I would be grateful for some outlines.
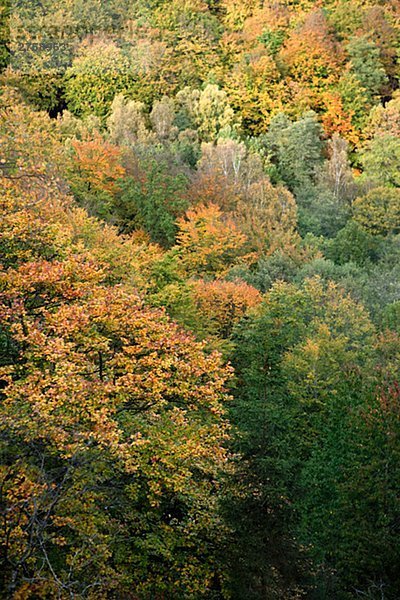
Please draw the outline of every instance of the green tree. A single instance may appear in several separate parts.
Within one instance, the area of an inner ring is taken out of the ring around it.
[[[347,46],[347,50],[350,60],[350,70],[355,76],[368,93],[370,100],[374,101],[378,97],[383,86],[387,79],[386,73],[380,58],[380,52],[375,43],[367,36],[353,37]]]
[[[317,167],[321,165],[323,159],[322,154],[323,146],[322,139],[322,130],[315,113],[310,112],[297,121],[293,122],[284,114],[280,114],[272,119],[267,134],[262,139],[273,163],[277,166],[277,176],[286,183],[291,190],[298,190],[310,187],[314,180]]]
[[[178,114],[181,120],[186,121],[188,127],[192,127],[197,129],[201,140],[207,141],[215,141],[222,132],[230,132],[237,127],[237,120],[235,119],[234,112],[229,103],[227,93],[214,84],[209,84],[202,90],[192,89],[187,87],[177,93],[176,99],[178,104]]]
[[[400,187],[400,140],[397,136],[387,135],[379,135],[371,140],[361,154],[361,162],[366,176],[378,184],[386,186]]]
[[[176,220],[189,207],[185,192],[189,181],[183,173],[171,174],[168,164],[159,162],[154,159],[150,158],[141,162],[138,177],[127,177],[121,184],[122,191],[115,202],[115,214],[122,230],[126,232],[141,228],[148,232],[152,240],[167,247],[173,244],[178,230]]]
[[[236,448],[243,456],[242,468],[247,472],[248,486],[233,509],[236,521],[236,531],[246,559],[234,564],[235,573],[251,598],[281,597],[274,587],[278,585],[285,566],[279,563],[280,555],[291,556],[292,573],[285,573],[284,580],[287,586],[285,597],[290,597],[290,581],[304,584],[308,581],[295,568],[308,566],[300,550],[302,544],[308,544],[311,536],[303,534],[302,524],[305,519],[312,532],[314,542],[328,531],[321,520],[313,521],[302,502],[307,495],[314,508],[324,505],[323,495],[307,493],[302,486],[313,456],[323,442],[325,423],[337,428],[343,413],[351,420],[352,398],[363,399],[360,393],[361,371],[368,373],[374,331],[366,311],[332,284],[323,285],[318,279],[306,281],[301,288],[288,284],[278,283],[273,286],[263,302],[236,330],[236,350],[233,358],[237,379],[231,417],[241,433],[236,442]],[[345,533],[339,551],[345,556],[350,534]],[[315,549],[311,546],[309,556],[318,561],[318,553],[325,549],[317,544]],[[359,566],[369,553],[366,542],[358,556]],[[325,564],[332,568],[339,566],[328,557]],[[262,589],[267,581],[273,587]],[[356,576],[358,566],[351,573]],[[338,443],[340,430],[336,429]],[[335,520],[336,528],[341,521]]]
[[[368,231],[361,227],[359,223],[351,219],[337,234],[335,238],[326,241],[325,246],[325,255],[336,263],[340,265],[351,262],[361,266],[367,265],[371,262],[376,262],[380,254],[380,239],[374,236]]]
[[[374,234],[386,235],[392,233],[396,234],[400,232],[400,190],[393,188],[379,187],[373,189],[364,196],[356,199],[353,204],[353,208],[354,220],[360,224],[365,229]]]
[[[65,73],[65,96],[69,110],[80,117],[93,113],[102,118],[108,116],[114,97],[120,93],[127,92],[132,84],[133,78],[129,57],[112,41],[99,40],[92,43],[86,42],[82,44],[79,54],[75,57],[72,64]]]

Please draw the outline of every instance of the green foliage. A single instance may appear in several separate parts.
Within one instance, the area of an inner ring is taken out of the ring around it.
[[[0,73],[4,70],[9,63],[10,57],[10,29],[9,20],[10,18],[12,5],[11,0],[6,0],[1,3],[0,9]]]
[[[236,349],[233,360],[237,376],[234,405],[230,417],[242,433],[236,441],[237,448],[250,466],[249,492],[240,498],[240,510],[234,508],[238,528],[253,533],[244,538],[248,545],[242,550],[246,559],[237,575],[242,578],[242,585],[257,590],[252,564],[256,562],[265,582],[271,579],[271,573],[280,574],[279,555],[287,553],[292,557],[292,576],[298,584],[305,583],[304,570],[307,564],[299,546],[303,540],[296,535],[297,525],[302,517],[296,506],[301,478],[313,447],[317,445],[321,427],[317,424],[329,414],[331,401],[336,395],[339,399],[349,382],[343,375],[346,364],[351,365],[356,358],[363,363],[364,347],[370,339],[372,328],[365,313],[332,285],[325,287],[317,280],[309,280],[300,288],[288,284],[278,283],[273,286],[259,309],[236,329]],[[265,597],[266,591],[261,588],[253,597],[260,598]],[[286,584],[294,580],[286,573]],[[283,593],[290,598],[290,587]],[[298,567],[303,563],[303,578]],[[272,591],[266,594],[274,598]]]
[[[382,323],[383,327],[391,330],[396,332],[396,333],[400,334],[400,301],[395,301],[387,306],[383,312],[382,317]]]
[[[214,141],[225,132],[229,132],[237,126],[237,122],[235,123],[234,113],[229,103],[227,93],[214,84],[209,84],[202,90],[192,89],[187,87],[177,93],[176,99],[178,107],[177,122],[181,129],[196,128],[200,138],[205,141]]]
[[[259,38],[259,40],[268,50],[271,55],[275,56],[280,49],[285,39],[286,35],[284,30],[271,31],[267,29],[264,30]]]
[[[247,533],[254,521],[259,529],[251,531],[256,540],[244,537],[247,542],[248,571],[240,572],[243,584],[257,590],[257,584],[252,582],[251,564],[260,558],[254,554],[262,551],[265,538],[257,538],[257,532],[274,532],[274,516],[285,529],[278,534],[280,542],[296,539],[308,549],[308,555],[321,569],[315,594],[316,598],[348,598],[354,585],[366,592],[378,581],[388,589],[388,598],[394,598],[398,583],[394,571],[399,551],[395,532],[387,526],[397,520],[398,510],[395,491],[398,472],[396,465],[398,446],[382,433],[397,428],[395,413],[381,420],[386,407],[395,405],[396,387],[385,393],[385,407],[376,391],[381,374],[370,367],[372,360],[381,365],[379,357],[373,358],[373,328],[365,311],[331,284],[325,287],[316,280],[308,280],[299,288],[286,284],[277,284],[270,291],[260,309],[237,329],[234,362],[237,374],[236,399],[231,417],[243,433],[237,440],[237,447],[250,464],[256,495],[241,498],[241,514],[233,513],[239,524]],[[269,540],[262,559],[266,573],[275,556],[268,555]],[[258,504],[257,516],[248,517],[254,510],[255,497]],[[384,460],[389,460],[393,470],[383,468]],[[253,597],[265,597],[260,589]],[[380,552],[382,545],[387,546],[387,553]],[[265,514],[261,508],[266,505],[269,509]]]
[[[277,166],[278,177],[284,181],[291,190],[300,190],[305,189],[313,183],[317,167],[321,165],[323,145],[321,140],[322,130],[314,113],[310,112],[297,121],[293,122],[284,114],[278,115],[271,120],[268,132],[262,139],[273,163]]]
[[[366,36],[352,38],[347,46],[347,50],[350,60],[350,70],[356,77],[360,83],[367,91],[368,95],[371,100],[375,100],[378,96],[381,89],[387,78],[384,68],[380,59],[380,54],[379,49],[373,41]]]
[[[349,223],[339,232],[335,238],[326,242],[326,247],[325,252],[328,258],[339,264],[344,264],[348,262],[352,262],[362,266],[377,260],[381,244],[380,239],[374,236],[363,228],[355,221],[349,221]]]
[[[133,81],[133,77],[129,57],[112,41],[100,40],[91,44],[85,44],[65,74],[65,96],[69,110],[80,117],[93,113],[100,117],[108,116],[113,99],[117,94],[128,91]]]
[[[338,83],[337,88],[343,103],[343,108],[352,115],[351,120],[355,127],[362,130],[365,126],[371,108],[372,102],[369,93],[361,84],[359,80],[352,71],[348,71],[343,74]]]
[[[304,235],[310,232],[317,236],[321,235],[327,238],[333,237],[345,226],[350,214],[350,210],[348,206],[339,203],[330,190],[324,189],[320,187],[314,189],[315,194],[310,194],[311,197],[299,209],[299,230]]]
[[[118,198],[115,202],[115,214],[122,230],[128,232],[138,228],[143,228],[150,235],[152,240],[166,247],[171,246],[174,242],[177,231],[176,218],[183,214],[188,205],[185,193],[188,181],[183,174],[170,174],[168,165],[156,162],[153,158],[141,163],[141,172],[138,178],[126,178],[122,184],[122,190]]]
[[[398,189],[380,187],[372,190],[362,197],[355,200],[353,207],[354,219],[368,231],[374,234],[383,235],[400,233],[400,190]]]
[[[364,169],[365,175],[378,184],[396,187],[400,187],[400,138],[390,135],[376,136],[367,146],[361,154],[361,161]]]

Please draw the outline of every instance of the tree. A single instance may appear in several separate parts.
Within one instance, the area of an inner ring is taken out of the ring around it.
[[[261,302],[261,295],[258,290],[240,280],[234,281],[215,280],[215,281],[196,280],[191,283],[193,291],[194,299],[199,317],[206,325],[206,331],[211,334],[225,338],[229,337],[234,327],[247,312],[249,310]]]
[[[270,154],[272,160],[277,167],[277,174],[288,186],[291,190],[309,186],[313,181],[316,169],[322,163],[322,131],[315,114],[310,111],[302,118],[293,123],[286,115],[280,114],[274,117],[271,121],[267,134],[262,138],[267,150]]]
[[[265,48],[259,46],[250,52],[244,52],[242,48],[233,64],[232,69],[227,75],[226,88],[229,92],[229,98],[233,108],[241,118],[244,131],[254,135],[265,133],[272,116],[283,110],[284,105],[290,98],[290,90],[281,79],[276,63]]]
[[[203,143],[201,147],[202,155],[198,165],[199,171],[208,175],[217,174],[223,175],[228,185],[232,185],[237,189],[238,193],[245,193],[248,188],[254,183],[263,177],[263,166],[261,157],[255,153],[248,150],[243,142],[239,142],[230,138],[219,138],[216,144],[208,143]]]
[[[378,105],[373,108],[370,114],[368,129],[372,138],[390,135],[388,136],[399,137],[400,135],[400,93],[395,92],[392,99],[384,106]]]
[[[297,207],[293,196],[286,188],[280,185],[275,187],[265,178],[249,186],[246,194],[237,205],[235,213],[235,219],[239,227],[247,236],[249,247],[260,255],[270,256],[279,250],[288,255],[298,256],[299,237],[297,231]]]
[[[123,146],[131,146],[138,142],[149,141],[150,135],[146,127],[145,116],[144,111],[145,107],[143,103],[138,101],[125,99],[124,94],[117,94],[111,105],[110,114],[107,120],[107,124],[111,142]]]
[[[400,232],[400,190],[392,188],[379,187],[373,189],[364,196],[357,198],[354,202],[352,207],[355,221],[372,234],[384,235]]]
[[[326,106],[326,111],[322,118],[322,124],[327,136],[339,135],[347,141],[355,145],[359,140],[359,135],[355,129],[352,120],[354,114],[352,110],[346,111],[344,108],[342,99],[339,93],[326,92],[324,95],[324,102]]]
[[[366,90],[371,101],[373,101],[378,97],[383,85],[386,81],[386,75],[385,70],[380,59],[380,53],[374,42],[366,36],[362,36],[351,39],[347,47],[350,60],[350,70],[356,77],[360,83]]]
[[[214,477],[225,461],[221,443],[225,435],[218,424],[224,377],[216,356],[205,357],[200,347],[171,325],[162,313],[145,310],[135,297],[118,290],[96,288],[95,295],[85,299],[85,290],[68,282],[69,268],[43,265],[21,270],[22,281],[18,290],[14,287],[5,296],[13,307],[10,311],[3,303],[3,313],[16,344],[22,347],[18,363],[2,371],[4,404],[2,411],[3,478],[7,479],[2,499],[7,507],[5,561],[2,568],[6,589],[13,591],[24,585],[81,594],[94,582],[99,589],[123,590],[126,582],[140,593],[156,595],[165,589],[175,598],[188,591],[196,593],[211,585],[213,574],[207,547],[195,540],[202,529],[209,537],[212,527]],[[31,296],[25,294],[28,285],[31,289],[36,274],[40,282]],[[190,572],[185,569],[188,547],[193,549]],[[157,556],[158,568],[153,571],[154,562],[149,563],[145,556]],[[131,541],[123,541],[121,524],[130,534]],[[20,458],[12,468],[8,464],[17,451]],[[13,285],[14,275],[10,271],[6,279]],[[34,314],[38,307],[41,313],[40,324]],[[20,310],[14,308],[25,293]],[[114,568],[109,564],[114,554]],[[182,555],[182,543],[187,548]]]
[[[92,139],[82,140],[72,139],[70,143],[71,155],[71,165],[69,175],[69,180],[72,191],[81,204],[93,214],[105,218],[109,218],[113,200],[119,190],[120,180],[125,176],[125,170],[121,163],[122,155],[119,148],[104,140],[100,134],[95,134]]]
[[[280,59],[284,62],[285,68],[291,80],[296,81],[309,88],[325,89],[330,84],[334,83],[337,78],[342,59],[341,52],[331,32],[323,10],[317,9],[307,14],[304,25],[291,32],[280,52]]]
[[[253,0],[222,0],[222,9],[224,12],[224,20],[226,24],[230,29],[235,30],[241,29],[242,26],[246,18],[251,14],[258,4]]]
[[[334,134],[328,144],[329,156],[329,160],[325,165],[322,177],[328,180],[327,182],[335,198],[338,203],[345,203],[351,197],[353,184],[353,176],[348,155],[349,153],[349,144],[337,134]]]
[[[171,173],[168,163],[150,157],[146,160],[139,161],[139,168],[136,175],[128,178],[122,183],[121,192],[114,205],[115,215],[122,231],[129,232],[139,229],[144,229],[149,235],[153,241],[167,247],[174,243],[177,232],[176,219],[182,215],[188,206],[186,191],[188,182],[184,172]]]
[[[343,396],[335,399],[329,415],[322,427],[321,443],[315,446],[303,475],[303,508],[305,515],[302,525],[306,538],[312,545],[319,561],[326,561],[335,566],[336,572],[330,576],[325,573],[325,582],[321,582],[321,595],[324,587],[337,597],[344,597],[355,587],[362,594],[374,597],[383,593],[389,598],[395,598],[398,593],[399,581],[395,565],[398,559],[398,547],[396,541],[396,524],[398,517],[398,506],[395,489],[398,484],[397,453],[398,424],[396,401],[398,395],[397,374],[393,371],[391,363],[398,350],[396,336],[388,331],[385,336],[385,359],[381,353],[382,338],[376,339],[370,351],[374,358],[374,366],[362,372],[362,379],[353,383],[347,392],[345,402]],[[338,528],[337,523],[346,525]]]
[[[322,554],[327,568],[334,569],[339,565],[325,549],[323,541],[330,530],[329,548],[339,539],[332,534],[340,525],[340,517],[309,518],[310,512],[331,503],[324,495],[322,475],[316,488],[310,474],[315,456],[326,441],[325,432],[335,430],[337,453],[331,444],[332,465],[341,450],[340,442],[344,415],[350,421],[355,401],[362,403],[361,380],[368,389],[374,329],[365,310],[331,283],[325,285],[317,278],[305,282],[300,288],[281,282],[276,283],[261,303],[236,329],[233,363],[235,367],[237,380],[231,418],[241,433],[236,439],[235,448],[242,456],[241,477],[247,484],[230,508],[241,558],[232,559],[232,577],[241,591],[241,597],[295,597],[295,591],[306,584],[305,574],[312,566],[306,561],[307,555],[318,563]],[[352,545],[351,535],[345,529],[336,550],[344,556],[348,544]],[[368,543],[364,542],[357,556],[359,564],[369,556]],[[342,569],[341,574],[349,585],[353,582],[349,573]],[[321,475],[324,468],[323,458],[318,459]],[[356,581],[357,566],[351,571]],[[290,565],[282,557],[290,556]]]
[[[0,115],[0,129],[3,157],[1,165],[1,173],[5,180],[22,190],[29,191],[38,200],[52,193],[57,195],[63,187],[62,179],[65,172],[66,157],[59,133],[58,123],[53,120],[43,111],[34,111],[21,101],[20,97],[7,90],[2,97],[2,109]]]
[[[227,95],[225,91],[219,89],[218,85],[209,84],[201,91],[187,87],[177,93],[176,99],[178,104],[181,108],[182,116],[185,114],[189,124],[192,124],[198,131],[200,139],[206,141],[215,141],[221,133],[225,131],[231,131],[236,125],[233,111],[229,103]]]
[[[361,160],[364,170],[365,175],[370,178],[375,182],[384,186],[399,187],[400,185],[399,167],[400,163],[400,141],[397,137],[390,135],[384,135],[373,138],[366,146],[361,155]]]
[[[352,262],[363,267],[371,262],[376,262],[379,256],[380,240],[364,228],[355,220],[351,220],[337,233],[336,237],[328,241],[325,245],[325,252],[326,256],[338,264],[344,264],[348,262]]]
[[[82,242],[87,240],[94,222],[60,210],[57,230],[49,219],[40,233],[33,218],[41,215],[28,197],[17,197],[32,219],[15,219],[15,205],[7,203],[2,204],[2,234],[14,226],[12,244],[0,269],[1,300],[0,361],[1,372],[0,459],[1,502],[5,508],[2,534],[1,587],[7,595],[74,596],[133,593],[142,597],[201,595],[211,590],[222,577],[216,558],[223,527],[217,512],[218,479],[226,467],[227,453],[223,446],[228,434],[222,407],[229,370],[223,366],[219,354],[205,354],[203,346],[169,320],[163,311],[145,307],[139,296],[122,285],[110,286],[112,277],[103,263],[98,263]],[[54,203],[46,208],[56,221]]]
[[[154,103],[150,116],[150,120],[155,131],[158,137],[161,141],[164,141],[174,137],[178,131],[174,124],[175,118],[175,105],[174,100],[164,96],[161,100]]]
[[[178,231],[176,248],[183,268],[189,275],[195,274],[202,276],[207,274],[217,276],[222,275],[235,261],[244,261],[250,258],[246,255],[246,237],[238,228],[232,219],[224,215],[217,205],[211,204],[207,206],[201,205],[187,211],[185,216],[178,219]]]
[[[108,115],[114,98],[117,94],[127,92],[133,79],[128,56],[113,42],[101,38],[92,43],[87,41],[82,44],[80,52],[75,58],[72,64],[65,73],[65,95],[69,110],[80,117],[93,113],[103,118]]]
[[[337,91],[340,97],[340,104],[346,115],[351,115],[351,123],[359,134],[363,131],[373,104],[370,96],[367,90],[363,87],[353,71],[347,67],[337,84]]]
[[[389,78],[396,77],[396,59],[397,53],[396,49],[397,45],[397,34],[396,27],[392,19],[392,11],[394,7],[382,5],[367,6],[363,16],[362,30],[372,39],[379,51],[379,57],[387,75]]]

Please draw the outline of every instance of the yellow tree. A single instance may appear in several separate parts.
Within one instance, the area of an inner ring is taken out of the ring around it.
[[[250,186],[245,196],[238,204],[235,213],[235,221],[240,229],[246,234],[250,248],[260,254],[272,254],[277,250],[281,250],[293,256],[299,255],[299,243],[300,239],[297,229],[297,207],[293,195],[283,186],[274,187],[268,179],[264,178]]]
[[[191,283],[194,299],[198,315],[205,325],[207,333],[221,337],[228,338],[234,327],[246,313],[250,309],[260,303],[262,298],[260,292],[252,286],[240,280],[232,281],[217,280],[213,281],[200,280],[196,280]]]
[[[187,211],[185,217],[178,219],[179,230],[175,249],[178,254],[182,266],[185,272],[190,275],[194,274],[201,275],[208,274],[221,275],[231,267],[234,263],[251,259],[246,253],[246,236],[241,232],[232,219],[224,214],[218,206],[212,204],[208,205],[200,205]]]
[[[357,198],[354,202],[352,208],[353,208],[354,220],[358,222],[364,228],[374,234],[386,235],[390,233],[398,233],[400,230],[400,191],[398,188],[378,187],[373,189],[364,196]]]
[[[217,353],[205,354],[203,346],[169,320],[163,310],[149,309],[127,285],[115,285],[105,262],[99,263],[85,247],[93,222],[75,214],[66,231],[63,226],[64,213],[57,228],[51,223],[40,232],[33,218],[8,218],[9,211],[16,216],[13,202],[2,203],[0,244],[8,250],[2,257],[0,267],[0,369],[1,391],[0,424],[0,496],[6,512],[2,530],[1,587],[11,596],[83,597],[94,585],[97,594],[121,596],[130,593],[158,598],[165,592],[171,597],[197,596],[206,592],[221,575],[215,556],[217,538],[222,531],[217,509],[218,478],[228,463],[224,446],[228,433],[224,417],[225,383],[230,373]],[[27,202],[32,217],[36,214],[27,197],[19,202]],[[103,238],[95,231],[92,235],[101,242]]]

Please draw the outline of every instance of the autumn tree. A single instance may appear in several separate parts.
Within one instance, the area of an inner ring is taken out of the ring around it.
[[[381,105],[378,105],[373,108],[370,114],[369,121],[367,129],[371,136],[372,137],[379,137],[388,135],[396,137],[400,136],[400,95],[398,92],[393,95],[393,97],[385,106]]]
[[[240,115],[244,130],[254,135],[265,133],[272,116],[283,110],[284,103],[290,98],[290,91],[281,79],[276,63],[265,48],[259,46],[249,53],[242,51],[238,53],[238,57],[226,78],[226,86],[229,91],[229,99],[236,112]]]
[[[286,41],[280,52],[280,57],[284,64],[291,79],[311,89],[315,88],[322,89],[336,81],[342,58],[340,50],[330,29],[324,13],[320,8],[308,13],[302,27],[293,31]]]
[[[374,234],[386,235],[392,233],[398,233],[400,230],[400,190],[392,188],[378,187],[373,189],[364,196],[356,199],[352,205],[355,221],[361,225],[368,231]]]
[[[209,282],[205,280],[196,280],[191,283],[195,304],[201,319],[205,322],[206,330],[209,334],[228,338],[234,327],[247,312],[247,311],[261,302],[261,295],[258,290],[240,280],[234,281],[215,280]]]
[[[221,275],[228,270],[231,265],[237,261],[246,260],[252,257],[246,256],[246,237],[235,224],[232,218],[224,215],[217,205],[211,204],[207,206],[201,205],[187,211],[185,216],[178,219],[178,230],[176,247],[183,269],[190,275]]]
[[[109,217],[113,199],[119,191],[120,180],[125,174],[125,170],[122,164],[122,157],[120,149],[104,139],[97,132],[92,139],[82,140],[73,139],[69,142],[71,161],[71,165],[68,177],[72,191],[81,204],[93,214],[105,218]]]
[[[132,75],[129,58],[114,42],[103,39],[99,39],[91,43],[87,41],[82,44],[80,52],[75,58],[72,64],[65,73],[65,94],[69,110],[78,116],[82,116],[93,113],[101,117],[107,116],[114,98],[116,94],[125,92],[129,89],[132,79]]]
[[[79,595],[94,582],[99,589],[123,590],[128,581],[141,594],[158,594],[164,588],[174,593],[197,593],[211,585],[214,572],[206,556],[209,552],[194,540],[204,527],[210,535],[214,482],[218,469],[225,461],[221,443],[225,435],[218,422],[225,375],[215,356],[206,358],[200,349],[161,314],[144,309],[135,297],[120,290],[95,289],[95,295],[85,299],[88,282],[99,276],[90,264],[79,266],[80,274],[75,272],[73,263],[63,265],[39,263],[20,270],[20,287],[15,287],[17,273],[9,272],[2,283],[14,288],[3,295],[3,313],[13,341],[21,350],[13,365],[3,369],[2,443],[5,454],[3,500],[7,507],[4,573],[6,588],[12,591],[28,585],[33,589],[67,590]],[[181,561],[181,551],[176,552],[186,538],[193,551],[189,573]],[[143,558],[157,553],[162,563],[156,569]],[[131,530],[132,542],[123,543],[121,525]],[[16,450],[20,457],[13,467],[8,466]],[[27,286],[35,291],[21,302]],[[198,457],[197,467],[189,467],[195,453]],[[115,567],[111,567],[110,556],[115,555]],[[24,368],[22,351],[28,359]],[[202,524],[201,513],[208,516]]]
[[[160,100],[154,103],[150,116],[150,120],[159,140],[164,141],[172,138],[177,135],[178,131],[177,127],[174,125],[175,119],[175,105],[174,100],[165,96]]]
[[[87,597],[88,593],[123,594],[132,592],[141,597],[200,595],[213,588],[223,576],[215,558],[219,543],[210,542],[214,531],[221,540],[221,523],[217,510],[218,477],[226,465],[227,454],[223,447],[228,432],[222,416],[226,380],[229,375],[218,354],[206,355],[201,345],[171,322],[162,310],[146,308],[136,292],[129,290],[127,277],[121,279],[125,285],[116,285],[107,269],[118,259],[107,259],[106,235],[102,239],[96,223],[68,206],[46,206],[47,223],[36,206],[15,187],[2,205],[1,238],[2,243],[0,312],[2,324],[0,333],[1,395],[1,501],[6,510],[2,534],[1,585],[7,595],[26,594]],[[91,234],[103,247],[97,261],[88,248]],[[132,260],[133,245],[127,245],[125,260]],[[189,554],[191,569],[186,568]]]
[[[286,188],[280,185],[274,187],[268,179],[264,178],[248,187],[247,192],[238,204],[235,213],[235,220],[242,231],[246,234],[250,248],[262,255],[268,256],[279,250],[293,256],[298,255],[296,248],[299,242],[299,237],[297,231],[297,207],[293,196]]]

